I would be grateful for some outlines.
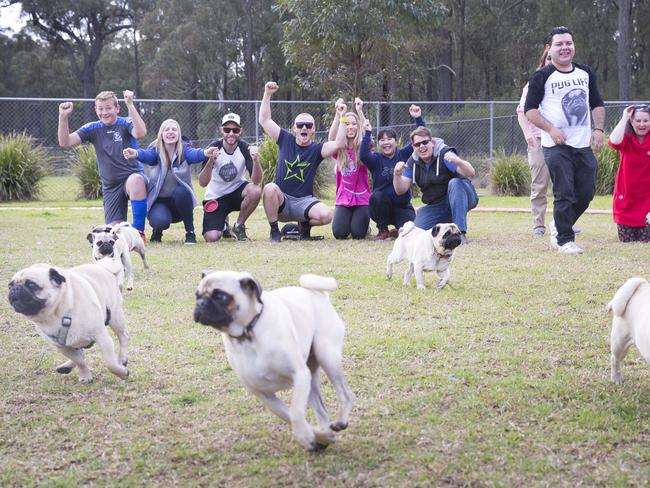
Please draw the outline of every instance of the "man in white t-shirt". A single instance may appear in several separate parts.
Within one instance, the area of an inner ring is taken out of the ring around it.
[[[241,140],[242,130],[240,116],[234,113],[227,113],[222,120],[221,133],[223,137],[210,143],[209,147],[219,147],[218,157],[209,159],[205,162],[199,175],[199,184],[206,189],[204,200],[203,237],[208,242],[214,242],[222,239],[224,226],[229,213],[239,211],[238,218],[232,228],[232,234],[238,240],[247,240],[245,222],[257,206],[261,197],[261,184],[263,173],[259,162],[257,147],[251,146]],[[251,182],[247,181],[244,175],[245,169],[249,173]]]
[[[604,104],[597,87],[595,74],[589,66],[574,63],[575,47],[571,31],[565,27],[555,27],[546,39],[552,63],[535,72],[530,79],[524,110],[527,118],[542,130],[541,143],[553,185],[554,203],[553,215],[555,221],[551,225],[551,247],[561,253],[578,254],[584,252],[575,243],[574,224],[587,208],[595,193],[597,162],[590,144],[598,151],[602,147],[605,115]]]

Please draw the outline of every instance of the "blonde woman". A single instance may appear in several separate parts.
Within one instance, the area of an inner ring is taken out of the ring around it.
[[[161,242],[164,229],[168,229],[171,223],[183,221],[185,228],[185,244],[196,244],[196,239],[194,229],[193,210],[197,203],[192,185],[189,165],[203,162],[205,158],[218,156],[219,148],[194,149],[184,142],[178,122],[172,119],[167,119],[160,126],[157,137],[147,149],[124,149],[123,154],[126,159],[136,159],[145,164],[151,166],[147,201],[148,219],[153,230],[150,242]]]
[[[359,148],[361,144],[362,134],[360,128],[366,122],[363,113],[363,103],[361,99],[355,98],[355,107],[358,113],[346,112],[347,107],[342,99],[338,99],[335,105],[335,116],[329,134],[329,140],[335,140],[341,119],[347,119],[346,139],[347,143],[345,148],[338,150],[333,157],[335,161],[336,190],[335,209],[332,225],[333,236],[337,239],[346,239],[351,235],[353,239],[362,239],[366,237],[370,220],[369,211],[370,190],[367,167],[359,161]]]

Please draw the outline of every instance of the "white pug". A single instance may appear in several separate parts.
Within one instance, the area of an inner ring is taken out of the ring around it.
[[[57,268],[47,264],[35,264],[16,273],[9,284],[9,302],[16,312],[24,315],[34,322],[40,335],[70,359],[56,368],[57,373],[69,374],[76,365],[80,382],[89,382],[93,380],[92,373],[86,362],[83,349],[90,347],[96,342],[101,351],[107,368],[120,378],[126,379],[129,373],[127,368],[128,336],[122,305],[122,297],[114,278],[107,270],[91,263],[68,269]],[[116,357],[113,341],[106,327],[111,327],[118,337],[119,352]]]
[[[291,425],[295,437],[306,450],[321,450],[335,441],[335,433],[346,428],[354,397],[345,380],[342,364],[342,349],[345,330],[343,323],[330,301],[327,292],[336,289],[336,280],[314,275],[303,275],[300,279],[300,286],[286,287],[264,292],[259,283],[249,273],[228,271],[214,271],[203,275],[196,292],[195,321],[215,328],[221,332],[229,363],[242,383],[274,413]],[[332,423],[320,393],[320,367],[324,370],[337,392],[340,404],[336,421]],[[294,387],[289,407],[276,396],[276,392]],[[314,410],[319,426],[315,429],[307,422],[306,411],[308,402]]]
[[[631,345],[635,345],[643,358],[650,364],[650,283],[643,278],[635,277],[627,280],[618,290],[606,308],[613,313],[610,348],[611,346],[611,380],[617,384],[622,384],[623,380],[621,369],[622,361]]]
[[[149,269],[146,259],[144,243],[138,231],[127,222],[122,222],[113,226],[107,225],[96,225],[86,237],[92,246],[92,260],[104,267],[116,276],[121,291],[123,287],[125,272],[128,279],[127,290],[133,290],[133,266],[129,251],[136,251],[142,259],[144,268]]]
[[[455,250],[461,243],[461,232],[455,223],[446,223],[438,224],[430,230],[419,229],[413,222],[407,222],[399,231],[399,235],[394,244],[392,251],[387,259],[386,275],[390,279],[393,274],[393,265],[406,259],[409,263],[404,275],[404,285],[408,284],[411,278],[415,273],[417,289],[424,289],[424,271],[436,271],[440,278],[437,288],[443,288],[450,279],[450,267],[454,257]]]

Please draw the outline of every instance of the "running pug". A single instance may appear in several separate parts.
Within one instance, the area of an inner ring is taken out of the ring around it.
[[[450,223],[438,224],[430,230],[424,230],[415,226],[413,222],[407,222],[399,231],[399,235],[394,244],[393,249],[387,259],[386,275],[390,279],[393,274],[393,265],[407,259],[409,264],[404,274],[404,285],[408,284],[414,273],[418,289],[424,289],[424,271],[436,271],[440,278],[437,288],[443,288],[450,279],[450,267],[454,257],[455,250],[461,243],[461,232],[456,224]]]
[[[623,384],[621,369],[621,364],[630,346],[635,345],[646,362],[650,365],[650,283],[643,278],[629,278],[618,290],[612,300],[607,306],[607,310],[611,311],[613,315],[611,334],[611,380],[617,384]]]
[[[130,373],[127,368],[128,336],[122,305],[122,297],[113,275],[102,267],[91,264],[87,264],[68,269],[64,269],[45,264],[35,264],[16,273],[10,281],[8,299],[14,310],[33,321],[40,335],[59,350],[69,360],[55,368],[58,373],[69,374],[76,365],[80,382],[92,382],[93,376],[84,356],[84,348],[90,347],[96,342],[101,351],[107,368],[121,379],[126,379]],[[115,353],[113,341],[106,327],[111,327],[117,336],[119,344],[119,354]]]
[[[128,278],[127,290],[133,290],[133,266],[130,254],[131,249],[136,251],[142,259],[145,270],[149,267],[146,259],[144,243],[138,231],[127,222],[123,222],[114,226],[108,225],[96,225],[86,237],[92,246],[92,255],[93,261],[101,265],[114,274],[117,278],[120,290],[123,288],[125,273]]]
[[[335,279],[311,275],[300,276],[300,286],[286,287],[264,292],[259,283],[248,272],[214,271],[203,275],[196,292],[195,321],[215,328],[221,332],[228,361],[241,382],[274,413],[289,424],[297,441],[308,451],[323,449],[335,441],[335,433],[346,428],[354,397],[345,380],[342,364],[342,349],[345,330],[343,322],[330,302],[328,292],[337,288]],[[320,367],[324,370],[337,391],[340,407],[335,421],[331,422],[320,392],[319,379]],[[293,392],[289,407],[276,396],[276,392],[292,388]],[[307,422],[306,413],[308,403],[314,410],[319,427],[313,427]]]

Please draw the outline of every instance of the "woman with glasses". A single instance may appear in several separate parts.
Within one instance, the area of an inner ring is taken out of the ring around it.
[[[455,223],[462,232],[462,243],[467,245],[467,212],[477,206],[479,198],[469,178],[476,174],[472,165],[458,156],[455,149],[446,145],[442,139],[432,137],[430,130],[425,127],[419,127],[410,134],[413,149],[413,154],[406,163],[400,161],[395,165],[393,181],[395,192],[399,195],[406,193],[414,180],[422,192],[422,201],[425,205],[417,210],[414,222],[417,227],[427,230],[432,228],[439,223]]]
[[[617,225],[619,240],[623,242],[641,241],[650,243],[650,227],[647,222],[647,218],[650,211],[650,138],[647,134],[650,130],[650,105],[643,105],[629,106],[624,110],[620,120],[609,136],[608,145],[620,152],[620,164],[616,175],[613,199],[613,218]]]
[[[160,242],[164,230],[168,229],[171,223],[183,221],[185,228],[185,244],[196,244],[196,239],[194,229],[193,210],[196,205],[196,199],[192,185],[189,164],[201,163],[206,157],[212,157],[217,148],[193,149],[183,139],[178,121],[167,119],[161,124],[156,138],[147,149],[124,149],[123,154],[126,159],[136,159],[145,164],[151,166],[147,196],[147,208],[149,222],[153,229],[150,242]]]
[[[545,231],[545,215],[547,207],[547,193],[550,180],[550,176],[549,171],[544,159],[543,150],[541,144],[541,130],[529,121],[524,112],[524,107],[526,98],[528,91],[528,84],[527,82],[522,91],[520,102],[516,109],[518,122],[523,133],[528,146],[527,151],[528,161],[531,173],[531,211],[533,219],[533,237],[540,237],[544,235]],[[547,46],[545,47],[537,67],[538,70],[551,63],[551,57]]]
[[[356,112],[346,112],[347,107],[342,98],[338,99],[335,105],[335,115],[329,133],[329,141],[335,140],[341,119],[347,119],[346,139],[347,143],[346,147],[337,151],[333,156],[335,163],[336,193],[334,214],[332,224],[333,235],[337,239],[346,239],[351,235],[353,239],[364,239],[368,232],[370,219],[368,206],[370,198],[370,190],[367,167],[359,161],[359,149],[362,137],[360,128],[366,120],[363,114],[363,101],[359,98],[355,98],[355,104]]]

